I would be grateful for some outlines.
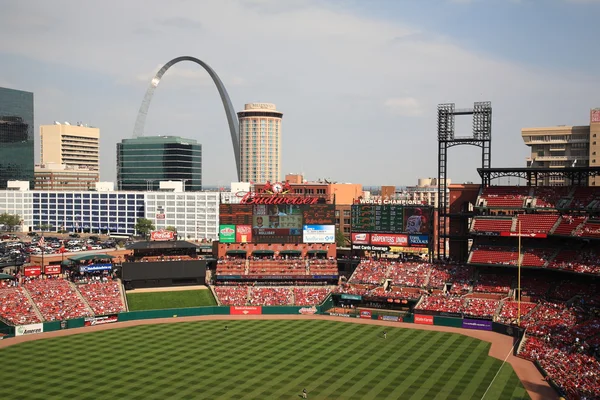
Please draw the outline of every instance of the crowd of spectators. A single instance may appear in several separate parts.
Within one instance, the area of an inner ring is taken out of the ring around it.
[[[500,301],[491,299],[473,298],[468,298],[465,303],[464,308],[464,314],[466,317],[493,318],[498,308]]]
[[[517,324],[519,316],[519,306],[518,302],[514,301],[504,301],[499,315],[497,321],[502,323],[511,324]],[[536,307],[536,303],[525,302],[521,302],[520,307],[520,318],[521,320],[525,317]]]
[[[510,290],[513,277],[512,275],[496,274],[487,274],[481,273],[473,288],[473,292],[498,293],[507,293],[507,295]]]
[[[446,294],[439,294],[435,295],[424,296],[414,310],[424,310],[440,312],[455,313],[462,313],[465,309],[464,305],[465,303],[465,298],[458,296],[454,296]]]
[[[7,286],[0,287],[0,317],[10,324],[19,325],[41,322],[35,311],[33,305],[29,300],[26,295],[23,288],[5,285]]]
[[[47,279],[33,279],[26,282],[24,286],[29,292],[35,304],[42,315],[45,321],[64,320],[89,316],[93,315],[92,311],[77,294],[76,290],[69,281],[61,278],[52,278],[48,277]]]
[[[90,280],[85,283],[77,285],[77,288],[93,311],[97,315],[103,315],[117,313],[126,311],[126,309],[121,295],[120,284],[116,281],[110,280],[105,277],[97,277],[97,279]]]
[[[251,305],[263,305],[267,306],[282,305],[289,305],[293,303],[292,298],[292,293],[289,287],[251,287],[248,302]]]
[[[215,286],[214,289],[215,293],[222,304],[231,306],[236,305],[243,305],[247,304],[248,300],[248,286]]]
[[[293,287],[294,305],[303,306],[316,305],[322,303],[332,290],[328,287],[309,288],[297,287]]]
[[[276,305],[297,305],[301,306],[316,305],[322,303],[331,291],[331,288],[323,286],[317,287],[263,286],[254,286],[241,285],[237,286],[215,286],[215,292],[221,304],[230,306],[259,305],[271,306]]]

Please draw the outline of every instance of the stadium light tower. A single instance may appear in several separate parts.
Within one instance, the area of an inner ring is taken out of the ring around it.
[[[450,214],[447,196],[447,175],[448,149],[455,146],[466,145],[481,147],[481,158],[482,168],[489,168],[491,164],[491,135],[492,113],[491,101],[485,102],[475,102],[473,108],[463,109],[456,109],[453,103],[438,105],[437,127],[439,148],[438,153],[438,184],[437,255],[438,259],[445,259],[447,255],[446,240],[450,236],[448,230]],[[455,117],[466,115],[472,115],[473,121],[472,136],[455,136]]]

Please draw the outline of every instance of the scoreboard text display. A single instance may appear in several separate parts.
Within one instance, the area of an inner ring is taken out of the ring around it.
[[[430,232],[433,214],[433,208],[429,206],[418,207],[398,205],[382,205],[358,204],[351,207],[351,228],[352,232],[368,233],[399,233],[418,234]]]

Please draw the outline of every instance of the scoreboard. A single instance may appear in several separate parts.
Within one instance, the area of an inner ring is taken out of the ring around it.
[[[220,224],[225,225],[252,225],[253,221],[253,205],[227,204],[220,204],[219,213],[219,218]]]
[[[376,233],[385,233],[404,232],[404,207],[399,205],[371,205],[361,204],[359,205],[352,205],[351,212],[351,224],[353,232]]]

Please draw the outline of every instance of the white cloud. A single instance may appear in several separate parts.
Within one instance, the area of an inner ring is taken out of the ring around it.
[[[115,143],[131,134],[141,100],[150,81],[162,65],[177,56],[190,55],[207,62],[224,81],[236,109],[251,101],[274,102],[283,113],[283,171],[304,170],[310,179],[325,175],[340,181],[354,181],[369,184],[413,184],[417,178],[414,165],[419,164],[419,175],[436,174],[436,104],[454,101],[458,107],[468,107],[475,101],[492,100],[494,109],[494,138],[493,157],[495,166],[521,166],[527,151],[520,138],[521,126],[586,123],[587,110],[597,98],[593,89],[600,84],[599,78],[571,74],[557,74],[478,54],[418,25],[369,18],[349,12],[341,1],[336,7],[316,0],[296,1],[170,1],[167,11],[158,0],[86,2],[31,0],[26,5],[13,1],[0,15],[0,35],[12,38],[0,42],[0,57],[21,56],[46,65],[35,72],[37,79],[60,87],[68,96],[60,103],[31,85],[31,76],[17,71],[2,78],[36,91],[36,122],[52,122],[62,109],[71,116],[60,117],[90,121],[102,128],[102,180],[114,180]],[[146,125],[146,134],[174,134],[196,138],[203,143],[204,179],[210,182],[235,180],[231,144],[221,102],[208,74],[196,64],[182,63],[170,68],[155,94]],[[476,180],[477,154],[450,159],[453,181]],[[77,76],[57,82],[56,71],[64,68],[78,72]],[[397,158],[397,151],[408,144],[423,151]],[[367,160],[366,165],[357,166],[354,160]],[[343,143],[343,151],[330,151]]]
[[[412,117],[413,116],[418,116],[423,115],[423,109],[421,105],[417,99],[413,97],[401,97],[399,98],[390,98],[385,101],[384,106],[388,108],[392,112],[399,115]]]

